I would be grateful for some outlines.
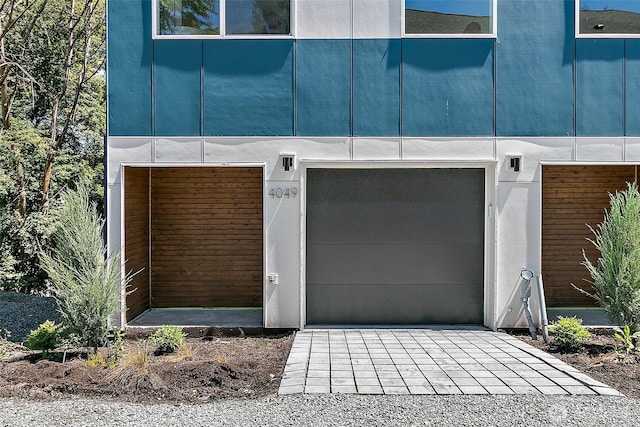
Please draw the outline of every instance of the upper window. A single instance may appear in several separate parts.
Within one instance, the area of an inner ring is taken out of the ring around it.
[[[586,37],[640,37],[640,0],[576,0],[576,35]]]
[[[404,34],[408,36],[441,37],[490,37],[495,36],[495,29],[496,7],[495,0],[405,0],[404,17]]]
[[[155,36],[179,36],[192,37],[215,36],[265,36],[274,35],[287,36],[291,34],[290,26],[291,12],[290,0],[155,0]]]

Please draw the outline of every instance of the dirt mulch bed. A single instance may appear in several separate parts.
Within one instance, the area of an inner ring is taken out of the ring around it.
[[[124,369],[123,359],[114,367],[90,367],[86,365],[86,359],[75,357],[63,363],[49,360],[0,362],[0,397],[15,397],[37,399],[55,399],[73,397],[96,397],[148,403],[153,402],[203,402],[225,398],[254,398],[277,392],[285,363],[293,340],[293,334],[279,337],[215,338],[186,338],[187,350],[177,354],[159,355],[149,355],[147,368],[140,368],[139,358],[147,352],[129,352],[135,356],[127,359],[129,369]],[[128,347],[134,349],[139,345],[139,341],[128,341]]]
[[[561,352],[553,346],[553,341],[551,337],[551,346],[544,343],[541,337],[534,341],[526,333],[519,331],[514,334],[523,341],[535,347],[552,354],[566,363],[585,373],[593,378],[614,388],[629,397],[640,399],[640,357],[638,353],[628,355],[615,351],[620,347],[611,330],[592,330],[593,335],[588,344],[584,346],[577,352]]]

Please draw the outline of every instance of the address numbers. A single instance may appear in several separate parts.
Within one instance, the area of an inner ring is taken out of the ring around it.
[[[296,198],[298,194],[298,188],[294,187],[286,188],[276,187],[269,190],[268,195],[273,198],[280,199]]]

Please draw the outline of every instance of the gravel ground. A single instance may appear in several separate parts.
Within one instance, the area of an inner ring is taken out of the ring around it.
[[[47,320],[59,321],[60,316],[57,310],[57,306],[53,298],[36,296],[14,292],[4,291],[0,291],[0,335],[4,336],[5,331],[10,333],[10,340],[15,341],[24,341],[31,330],[35,329],[42,323]]]
[[[32,401],[0,398],[0,426],[27,426],[40,425],[91,426],[111,425],[132,426],[148,425],[274,426],[292,425],[297,426],[416,426],[580,426],[627,425],[640,418],[640,401],[622,397],[501,395],[495,396],[371,396],[334,394],[330,395],[307,395],[275,396],[253,400],[229,400],[199,405],[173,404],[144,405],[96,400],[71,399],[62,401]],[[0,292],[0,333],[4,330],[11,331],[12,339],[25,339],[29,331],[44,321],[60,319],[53,298],[37,297],[10,292]]]
[[[13,426],[54,425],[79,426],[117,425],[121,426],[166,425],[194,426],[199,425],[232,426],[361,426],[536,426],[579,426],[630,425],[640,417],[640,405],[638,401],[622,397],[530,396],[371,396],[335,395],[301,395],[274,397],[252,400],[237,400],[198,405],[147,405],[85,400],[50,401],[42,402],[11,400],[0,400],[0,425]]]

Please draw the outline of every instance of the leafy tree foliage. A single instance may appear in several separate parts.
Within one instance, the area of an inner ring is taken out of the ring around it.
[[[24,291],[44,290],[46,275],[38,264],[38,241],[46,250],[54,222],[49,212],[55,210],[60,191],[81,181],[89,182],[92,200],[102,208],[103,144],[106,125],[104,64],[105,58],[105,0],[5,0],[0,3],[0,95],[2,119],[0,129],[0,245],[0,288],[14,288]]]

